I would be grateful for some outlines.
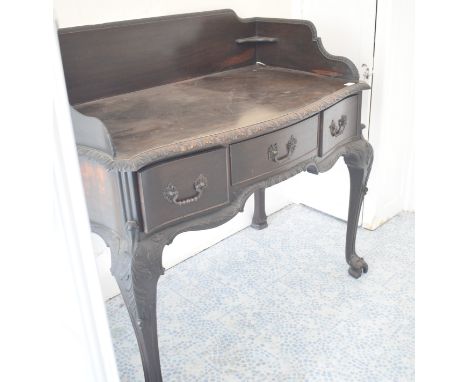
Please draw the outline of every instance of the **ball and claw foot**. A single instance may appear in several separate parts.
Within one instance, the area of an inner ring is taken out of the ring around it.
[[[367,273],[368,271],[368,265],[364,260],[364,259],[354,254],[349,262],[350,267],[349,268],[348,273],[357,280],[360,276],[361,278],[362,273]]]

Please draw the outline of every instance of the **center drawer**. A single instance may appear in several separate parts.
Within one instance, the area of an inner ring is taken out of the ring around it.
[[[222,148],[154,165],[138,172],[138,179],[144,227],[146,233],[161,227],[186,218],[195,214],[202,213],[228,203],[227,155],[226,148]]]
[[[245,182],[267,174],[298,159],[317,148],[318,116],[316,115],[289,127],[255,138],[234,144],[230,146],[231,166],[231,181],[233,185]]]

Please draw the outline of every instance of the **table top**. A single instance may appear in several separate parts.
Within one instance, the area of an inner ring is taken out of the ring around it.
[[[284,126],[285,120],[293,122],[313,114],[327,103],[332,104],[348,94],[362,90],[364,84],[345,85],[346,80],[327,77],[300,71],[267,66],[257,64],[204,76],[75,105],[76,109],[83,114],[100,119],[106,126],[110,134],[115,150],[115,161],[126,161],[150,155],[152,160],[221,144],[232,143],[250,136],[260,135]]]

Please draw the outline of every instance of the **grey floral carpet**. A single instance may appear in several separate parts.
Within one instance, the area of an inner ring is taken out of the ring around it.
[[[269,228],[259,231],[247,228],[169,270],[161,277],[158,287],[158,321],[162,374],[165,382],[180,381],[364,381],[375,382],[414,381],[414,214],[402,213],[375,231],[358,230],[357,251],[369,263],[369,273],[357,280],[349,277],[344,257],[346,223],[301,205],[291,205],[269,217]],[[121,381],[136,382],[144,380],[138,349],[129,318],[121,298],[117,296],[106,303]]]

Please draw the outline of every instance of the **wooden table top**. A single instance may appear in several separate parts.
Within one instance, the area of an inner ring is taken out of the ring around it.
[[[325,98],[332,105],[331,95],[338,99],[358,90],[360,84],[345,86],[346,81],[299,71],[259,65],[253,65],[182,81],[75,105],[76,109],[83,114],[100,119],[106,126],[111,136],[116,153],[116,160],[126,161],[150,153],[153,158],[162,158],[199,149],[233,142],[280,128],[286,117],[294,123],[292,116],[298,113],[297,121],[315,110],[309,106],[321,103],[322,109]]]

